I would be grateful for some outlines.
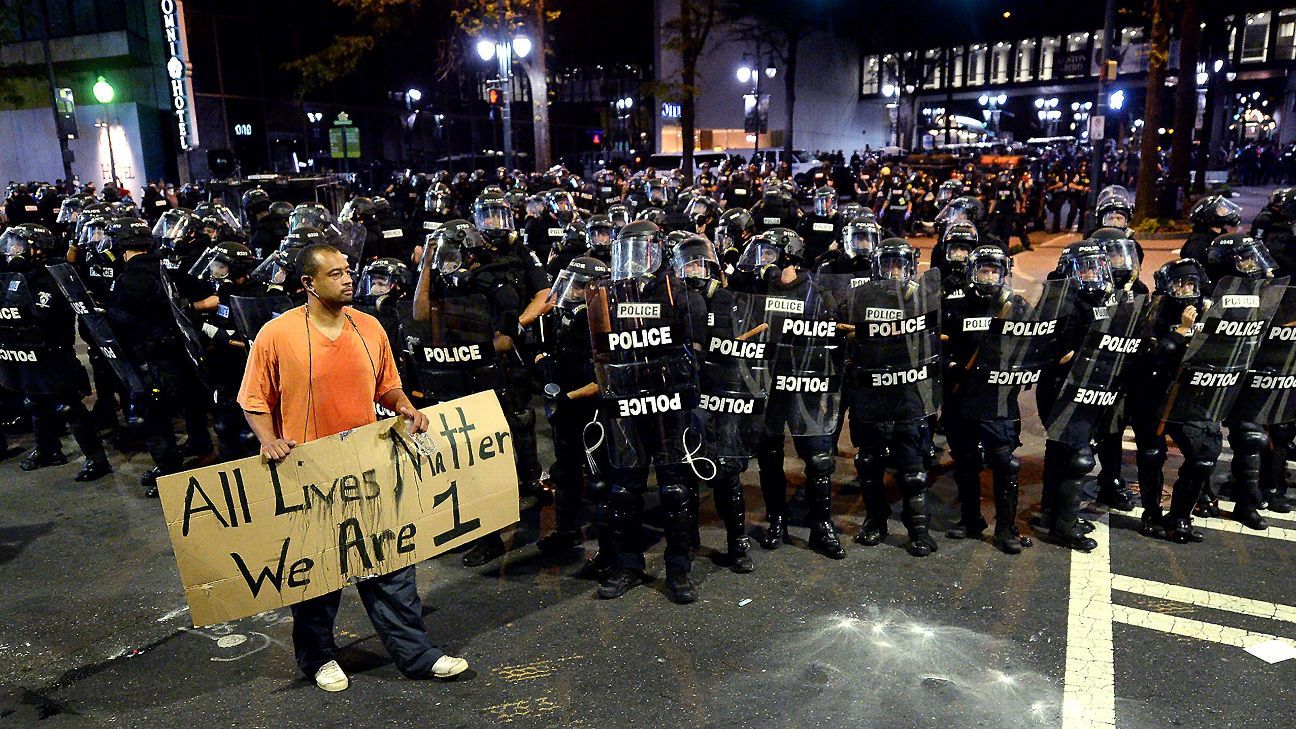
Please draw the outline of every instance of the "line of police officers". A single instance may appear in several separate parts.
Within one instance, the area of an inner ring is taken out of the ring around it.
[[[1041,511],[1032,524],[1049,540],[1080,551],[1095,548],[1079,512],[1085,478],[1100,463],[1098,501],[1124,511],[1136,503],[1120,472],[1124,428],[1135,432],[1144,534],[1200,542],[1191,512],[1219,514],[1210,478],[1228,426],[1236,520],[1264,529],[1261,507],[1285,510],[1285,455],[1296,432],[1296,358],[1290,355],[1296,308],[1263,241],[1233,232],[1238,212],[1226,198],[1206,198],[1192,213],[1196,229],[1181,258],[1156,271],[1153,292],[1139,278],[1142,251],[1130,234],[1131,201],[1123,187],[1103,191],[1085,239],[1068,247],[1034,303],[1014,292],[1006,244],[986,231],[986,208],[973,197],[954,197],[936,217],[937,241],[929,270],[920,273],[919,252],[862,208],[842,212],[832,187],[815,189],[811,214],[804,214],[785,181],[754,180],[761,194],[751,208],[723,207],[703,189],[678,189],[670,177],[647,177],[631,185],[603,175],[589,185],[559,169],[550,176],[564,185],[529,197],[522,184],[483,187],[469,203],[447,185],[432,182],[404,219],[381,198],[355,197],[335,216],[321,204],[276,204],[261,189],[246,192],[239,216],[218,202],[165,211],[151,227],[128,205],[70,196],[51,229],[27,223],[5,229],[0,385],[19,395],[4,406],[31,411],[37,446],[21,463],[25,470],[66,462],[58,436],[67,427],[87,459],[76,480],[96,479],[110,470],[98,431],[106,426],[122,448],[142,440],[155,463],[141,481],[151,496],[158,476],[181,469],[185,456],[235,458],[257,452],[235,400],[249,344],[265,321],[302,302],[295,257],[309,243],[329,241],[357,263],[357,305],[379,316],[395,344],[412,398],[424,405],[491,388],[498,394],[514,434],[522,493],[554,499],[557,530],[539,540],[540,551],[560,558],[577,554],[589,525],[599,545],[581,574],[600,580],[599,597],[616,598],[646,580],[644,508],[651,472],[664,516],[666,587],[678,603],[697,599],[690,574],[701,486],[710,485],[727,535],[726,560],[735,573],[754,570],[741,475],[755,459],[766,513],[759,545],[772,551],[787,542],[792,519],[783,454],[787,436],[804,465],[805,515],[811,548],[834,560],[847,556],[832,517],[831,482],[842,425],[848,425],[867,515],[854,541],[871,547],[887,539],[892,511],[885,472],[893,471],[909,553],[921,557],[936,551],[927,502],[936,430],[947,438],[962,512],[949,538],[977,538],[989,529],[980,509],[982,472],[990,470],[995,510],[992,543],[1011,555],[1032,544],[1018,529],[1020,391],[1034,388],[1047,439]],[[539,394],[552,430],[555,456],[546,484],[536,448],[533,398]],[[1185,455],[1167,512],[1162,512],[1161,486],[1168,435]],[[1296,198],[1277,196],[1261,225],[1290,237]],[[507,547],[498,533],[475,543],[463,560],[472,567],[497,558]],[[91,389],[73,348],[75,326],[88,345],[97,401],[91,412],[81,402]],[[188,438],[180,448],[174,420],[181,418]]]

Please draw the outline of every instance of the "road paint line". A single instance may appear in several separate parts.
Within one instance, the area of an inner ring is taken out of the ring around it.
[[[1296,524],[1296,512],[1282,514],[1263,509],[1258,512],[1267,519],[1277,521]],[[1236,506],[1235,502],[1221,499],[1218,503],[1225,511],[1231,513],[1235,510]]]
[[[1094,521],[1095,530],[1089,535],[1099,544],[1091,553],[1072,552],[1071,561],[1062,729],[1091,729],[1116,727],[1115,710],[1112,584],[1108,525],[1102,521]]]
[[[1199,517],[1194,516],[1192,522],[1194,526],[1203,527],[1211,530],[1274,539],[1291,542],[1296,542],[1296,529],[1289,529],[1275,526],[1271,526],[1264,530],[1253,530],[1244,526],[1240,523],[1230,519]],[[1140,518],[1142,513],[1142,507],[1137,507],[1129,511],[1123,512],[1113,512],[1135,518]]]
[[[187,612],[189,609],[187,605],[183,605],[165,614],[156,620],[160,623],[166,622]]]
[[[1113,618],[1120,623],[1185,637],[1238,647],[1244,649],[1267,643],[1275,642],[1296,648],[1296,642],[1283,637],[1240,629],[1228,626],[1124,606],[1119,605],[1112,607]]]
[[[1114,590],[1220,610],[1258,617],[1296,623],[1296,607],[1259,600],[1123,575],[1113,575],[1112,586]]]

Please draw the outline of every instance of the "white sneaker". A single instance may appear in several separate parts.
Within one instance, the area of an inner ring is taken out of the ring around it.
[[[349,687],[349,680],[335,659],[323,665],[315,674],[315,683],[320,689],[330,692],[339,692],[345,690]]]
[[[432,670],[432,674],[437,678],[443,679],[455,676],[465,671],[469,665],[465,659],[448,655],[444,655],[434,663]]]

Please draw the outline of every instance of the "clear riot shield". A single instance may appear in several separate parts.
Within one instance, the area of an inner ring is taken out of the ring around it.
[[[702,338],[701,323],[695,329],[694,322],[704,317],[700,295],[687,289],[678,278],[668,276],[593,282],[587,290],[589,319],[596,377],[604,402],[601,438],[586,434],[587,448],[603,447],[612,468],[640,468],[655,465],[690,463],[702,459],[705,426],[699,409],[700,391],[698,357],[691,345]]]
[[[402,311],[399,325],[401,354],[405,365],[403,369],[413,381],[413,389],[425,399],[435,402],[443,402],[487,390],[499,390],[507,385],[501,362],[494,348],[494,327],[491,319],[489,305],[484,295],[473,294],[431,300],[429,321],[416,321],[409,310]]]
[[[0,387],[19,393],[31,395],[51,394],[74,387],[73,383],[62,379],[67,373],[61,372],[53,352],[34,318],[33,302],[25,276],[17,273],[2,273],[0,277],[0,306],[5,314],[0,319]]]
[[[203,343],[180,303],[182,299],[164,268],[161,278],[167,295],[175,325],[186,354],[186,359],[195,375],[204,388],[208,389],[207,381],[206,362]]]
[[[963,379],[964,396],[961,400],[964,418],[1013,417],[1020,413],[1014,405],[1022,389],[1038,383],[1043,370],[1053,356],[1060,316],[1068,294],[1069,279],[1045,281],[1038,300],[1032,305],[1020,306],[1009,300],[999,314],[983,322],[970,318],[964,320],[964,326],[985,326],[986,335],[969,365],[969,376]]]
[[[835,433],[842,414],[842,395],[847,331],[842,325],[851,283],[850,276],[805,274],[804,278],[785,290],[770,290],[765,297],[765,315],[772,329],[774,351],[771,363],[771,383],[766,422],[766,432],[782,434],[785,428],[793,436],[811,436]]]
[[[1219,422],[1227,415],[1242,389],[1243,380],[1264,339],[1268,325],[1282,298],[1285,287],[1269,281],[1227,277],[1217,283],[1209,307],[1199,317],[1200,328],[1190,340],[1162,411],[1162,419],[1167,422],[1180,423],[1199,421]]]
[[[74,268],[68,263],[60,263],[47,267],[54,280],[78,317],[80,334],[87,344],[103,357],[120,380],[130,396],[138,397],[148,392],[139,373],[128,358],[126,352],[105,318],[95,307],[92,297]]]
[[[1088,446],[1097,429],[1111,423],[1110,415],[1121,397],[1121,377],[1128,359],[1138,351],[1141,341],[1137,334],[1145,297],[1122,292],[1104,308],[1106,316],[1094,320],[1080,347],[1073,355],[1068,373],[1052,410],[1043,420],[1049,438],[1076,448]]]
[[[254,297],[230,296],[231,313],[240,338],[249,343],[253,342],[262,327],[268,322],[295,307],[287,296],[258,296]]]
[[[942,394],[940,352],[940,272],[930,269],[916,279],[905,282],[884,279],[869,282],[851,289],[849,319],[854,329],[850,355],[851,360],[852,418],[868,423],[909,421],[922,419],[937,412]]]
[[[707,440],[711,453],[718,458],[737,459],[754,457],[762,433],[771,383],[771,360],[774,352],[772,328],[767,315],[766,297],[720,289],[709,303],[707,335],[704,340],[700,374],[701,399],[700,406],[705,413]]]
[[[1296,287],[1285,286],[1282,297],[1267,327],[1259,348],[1245,376],[1239,393],[1231,408],[1232,419],[1246,420],[1263,425],[1282,424],[1296,422]]]

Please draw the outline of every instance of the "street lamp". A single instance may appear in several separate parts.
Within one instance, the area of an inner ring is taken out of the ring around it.
[[[999,133],[1000,122],[1000,118],[1002,111],[1001,107],[1006,103],[1007,99],[1006,94],[1001,93],[997,95],[989,95],[983,94],[978,98],[979,104],[983,107],[982,116],[987,121],[992,121],[992,136],[997,137]]]
[[[92,88],[93,94],[96,100],[101,104],[108,104],[112,102],[115,96],[115,92],[114,88],[103,76],[99,76]]]
[[[530,54],[533,49],[532,41],[524,35],[510,36],[503,34],[495,39],[484,38],[476,42],[476,50],[482,61],[498,60],[498,72],[497,81],[500,85],[501,97],[501,113],[503,128],[504,166],[511,169],[513,165],[513,148],[511,106],[512,84],[512,63],[515,53],[518,58],[524,58]]]
[[[773,79],[778,74],[771,58],[767,58],[762,70],[761,63],[761,50],[758,44],[755,56],[744,53],[739,67],[736,71],[737,80],[743,84],[751,83],[752,113],[752,122],[750,131],[753,135],[753,161],[759,155],[759,136],[764,125],[760,107],[761,97],[761,84],[762,76],[768,79]],[[744,123],[745,130],[748,125]]]
[[[895,146],[900,147],[900,135],[898,113],[900,88],[897,84],[884,84],[881,91],[884,98],[887,99],[886,107],[888,111],[888,122],[891,127],[891,135]]]
[[[108,118],[108,110],[104,109],[104,118],[96,121],[95,126],[104,130],[107,136],[110,165],[110,173],[112,185],[116,186],[117,176],[117,169],[115,163],[115,156],[111,131],[111,124]],[[96,81],[92,88],[93,95],[100,104],[107,105],[111,103],[115,97],[115,88],[102,76],[98,76]]]

